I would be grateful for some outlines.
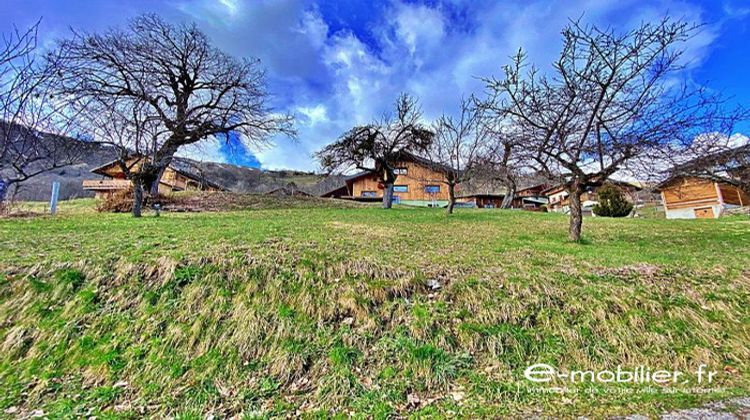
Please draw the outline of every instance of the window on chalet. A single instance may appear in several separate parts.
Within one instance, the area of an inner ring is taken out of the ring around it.
[[[397,175],[408,175],[408,168],[404,167],[399,167],[394,169],[394,173]]]
[[[440,193],[440,185],[425,185],[424,189],[425,193],[431,194]]]
[[[377,195],[376,191],[362,191],[361,193],[361,197],[376,197]]]
[[[394,185],[393,190],[394,192],[399,193],[404,193],[408,192],[408,185]]]

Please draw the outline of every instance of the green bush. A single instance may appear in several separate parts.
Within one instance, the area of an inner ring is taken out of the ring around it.
[[[593,207],[593,213],[598,216],[607,217],[625,217],[633,210],[633,204],[627,201],[621,189],[611,184],[606,184],[597,191],[598,204]]]

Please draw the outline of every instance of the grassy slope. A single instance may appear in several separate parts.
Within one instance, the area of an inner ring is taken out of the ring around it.
[[[700,400],[750,392],[750,273],[750,220],[691,221],[586,219],[584,245],[565,241],[566,219],[561,215],[506,211],[460,210],[452,218],[431,209],[293,209],[201,214],[169,214],[135,221],[126,215],[84,214],[63,209],[59,218],[0,220],[0,320],[0,407],[40,408],[57,415],[94,413],[124,416],[175,414],[267,414],[322,413],[329,409],[375,415],[398,413],[481,415],[538,412],[550,414],[624,414],[697,404]],[[705,397],[681,393],[575,395],[541,395],[524,391],[523,368],[540,361],[571,369],[613,368],[617,364],[692,371],[703,362],[720,371],[719,382],[727,391]],[[434,292],[425,285],[434,278],[443,286]]]

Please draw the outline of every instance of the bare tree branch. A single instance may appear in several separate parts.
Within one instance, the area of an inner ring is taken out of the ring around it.
[[[112,29],[104,33],[90,34],[74,31],[70,38],[60,41],[57,50],[49,57],[58,63],[57,72],[61,89],[59,93],[69,102],[72,112],[79,112],[94,102],[94,108],[138,110],[143,119],[159,124],[158,134],[153,140],[155,146],[151,157],[142,168],[144,181],[151,193],[156,193],[159,178],[180,147],[217,136],[221,137],[235,131],[249,146],[260,147],[269,144],[271,136],[279,133],[294,136],[291,117],[273,113],[267,104],[264,71],[256,59],[237,59],[212,46],[208,38],[194,24],[173,26],[154,15],[143,15],[133,20],[125,29]],[[92,126],[89,130],[103,133],[100,126]],[[94,138],[95,141],[109,142],[108,138]],[[121,112],[120,117],[124,118],[128,115]]]
[[[426,150],[434,139],[434,133],[421,123],[421,110],[416,99],[403,93],[396,101],[394,116],[385,115],[381,120],[367,125],[355,127],[345,133],[335,142],[330,144],[314,154],[322,166],[326,171],[345,171],[352,168],[371,170],[378,174],[385,187],[383,202],[384,209],[392,206],[393,187],[396,177],[395,166],[404,153],[417,153]]]

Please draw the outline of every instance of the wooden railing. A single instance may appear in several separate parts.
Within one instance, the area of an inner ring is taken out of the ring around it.
[[[104,180],[83,180],[83,188],[87,190],[116,190],[127,189],[131,187],[131,183],[129,180],[115,179],[108,179]]]

